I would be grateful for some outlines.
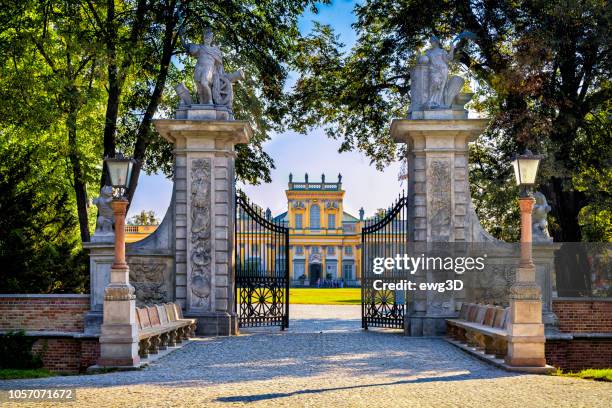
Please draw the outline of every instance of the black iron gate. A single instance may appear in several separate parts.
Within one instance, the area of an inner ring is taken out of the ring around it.
[[[398,255],[403,256],[406,252],[408,236],[408,205],[406,196],[402,195],[396,201],[392,207],[371,219],[366,220],[362,229],[362,284],[361,288],[362,300],[362,326],[365,330],[370,327],[403,328],[406,305],[406,293],[402,291],[381,289],[381,283],[396,283],[405,278],[404,272],[393,268],[379,273],[375,273],[375,261],[378,268],[384,267],[379,259],[384,258],[394,258]],[[375,289],[375,284],[380,290]]]
[[[268,210],[264,213],[260,207],[250,203],[247,197],[240,193],[236,195],[235,244],[235,260],[236,302],[235,307],[240,327],[279,326],[283,329],[287,328],[289,324],[289,230],[282,221],[273,220]]]

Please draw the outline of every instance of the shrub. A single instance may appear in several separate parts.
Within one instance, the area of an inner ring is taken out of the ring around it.
[[[0,334],[0,368],[11,369],[35,369],[43,366],[41,355],[32,353],[32,347],[37,339],[27,336],[23,330],[16,332],[8,332],[4,334]]]

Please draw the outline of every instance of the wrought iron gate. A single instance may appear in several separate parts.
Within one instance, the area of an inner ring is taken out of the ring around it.
[[[374,327],[403,328],[406,305],[406,295],[405,291],[383,290],[374,290],[374,281],[381,281],[387,283],[396,283],[405,278],[404,272],[395,269],[387,270],[379,274],[374,274],[374,258],[393,258],[406,252],[408,236],[408,204],[406,195],[402,195],[396,201],[392,207],[373,218],[366,220],[362,232],[362,283],[361,287],[362,301],[362,328]]]
[[[235,243],[235,263],[236,301],[235,308],[238,318],[239,327],[280,326],[282,330],[289,326],[289,230],[282,221],[273,220],[268,210],[265,214],[261,208],[249,202],[248,198],[239,192],[236,196]]]

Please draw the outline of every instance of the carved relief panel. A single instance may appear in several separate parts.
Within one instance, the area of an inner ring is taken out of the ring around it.
[[[188,233],[189,246],[188,255],[188,296],[189,310],[196,311],[211,311],[212,275],[211,232],[211,159],[207,158],[191,159],[190,182],[190,199],[191,203],[188,216],[190,220],[190,225]]]

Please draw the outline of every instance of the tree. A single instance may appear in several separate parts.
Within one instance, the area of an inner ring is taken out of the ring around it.
[[[160,110],[166,114],[173,111],[177,99],[169,86],[186,79],[190,75],[177,69],[177,62],[190,68],[191,62],[185,59],[178,43],[178,29],[182,28],[190,39],[199,39],[204,26],[214,27],[217,41],[225,52],[228,71],[240,65],[246,73],[245,84],[236,88],[235,117],[254,120],[254,135],[248,146],[238,146],[236,170],[239,178],[251,183],[270,180],[271,158],[263,151],[262,146],[272,130],[280,130],[285,112],[282,106],[283,88],[287,75],[286,65],[291,64],[296,42],[301,38],[297,26],[297,18],[307,6],[314,8],[312,1],[296,0],[275,0],[263,2],[248,0],[231,0],[220,4],[204,1],[179,1],[151,2],[140,0],[133,4],[129,2],[108,2],[106,6],[90,1],[87,5],[99,37],[103,39],[104,47],[108,62],[108,95],[104,133],[104,156],[113,156],[118,147],[134,156],[138,161],[132,176],[137,179],[141,169],[152,171],[160,169],[170,172],[171,147],[157,135],[152,125],[153,116]],[[128,193],[132,196],[136,185]],[[130,75],[136,70],[139,76]],[[103,173],[101,183],[106,181]]]
[[[0,224],[0,264],[2,268],[0,275],[0,293],[85,293],[88,287],[87,256],[78,246],[78,220],[74,213],[65,209],[75,207],[71,185],[64,182],[61,153],[55,153],[53,158],[47,157],[49,152],[42,148],[47,142],[43,136],[39,141],[40,146],[26,146],[18,144],[3,131],[0,135]]]
[[[410,77],[408,65],[425,46],[430,35],[434,34],[441,38],[451,38],[466,29],[477,36],[473,43],[466,44],[458,54],[462,66],[469,67],[479,97],[472,107],[491,116],[491,123],[481,142],[486,147],[479,152],[481,169],[470,175],[472,185],[479,185],[488,196],[478,208],[481,219],[494,214],[494,223],[506,232],[512,219],[511,200],[493,199],[496,193],[506,197],[512,183],[507,168],[512,154],[527,147],[547,155],[540,177],[540,185],[553,207],[550,224],[554,238],[559,241],[581,241],[580,221],[599,231],[602,225],[610,225],[609,213],[588,203],[603,200],[609,209],[609,185],[589,194],[580,185],[581,175],[591,174],[591,178],[605,180],[610,164],[610,156],[592,156],[584,163],[586,152],[605,149],[610,143],[610,62],[609,27],[611,10],[607,2],[588,0],[569,2],[537,0],[490,2],[472,2],[464,0],[435,2],[374,0],[355,7],[358,41],[346,56],[339,51],[341,45],[330,27],[320,26],[301,46],[301,57],[297,59],[300,73],[289,102],[293,127],[302,131],[317,125],[325,125],[328,136],[343,139],[340,151],[358,148],[363,151],[380,167],[399,156],[388,132],[389,117],[406,117],[409,100]],[[594,126],[591,118],[597,117],[600,125]],[[498,212],[492,206],[502,204]],[[499,228],[496,235],[503,237]]]
[[[249,119],[254,125],[254,136],[247,146],[238,146],[236,168],[239,179],[255,184],[269,179],[273,162],[262,147],[271,132],[284,129],[284,85],[301,37],[297,27],[297,19],[306,7],[314,8],[312,0],[274,0],[263,2],[251,0],[231,0],[220,3],[199,0],[129,1],[62,0],[56,2],[27,0],[8,4],[0,10],[0,49],[5,57],[0,63],[1,124],[3,128],[12,127],[25,136],[24,144],[29,144],[37,136],[44,133],[56,142],[47,148],[58,148],[69,160],[69,173],[74,193],[82,241],[88,241],[94,219],[89,213],[88,202],[107,178],[101,165],[103,157],[112,156],[119,150],[138,159],[133,175],[136,181],[141,170],[149,172],[163,171],[170,176],[172,171],[172,148],[154,130],[152,123],[155,114],[164,117],[172,114],[178,100],[172,87],[179,82],[191,83],[192,62],[183,53],[177,41],[177,33],[181,26],[189,40],[199,40],[202,26],[211,25],[216,33],[216,40],[224,51],[227,71],[242,67],[247,75],[244,83],[236,87],[235,116],[239,119]],[[136,188],[134,184],[128,193],[132,196]]]
[[[10,63],[3,68],[8,77],[6,82],[23,88],[24,75],[30,75],[32,80],[25,83],[31,86],[25,93],[38,99],[44,95],[52,105],[47,106],[56,117],[47,117],[59,128],[55,130],[66,134],[66,154],[70,162],[72,183],[76,199],[81,241],[89,241],[88,201],[87,184],[95,170],[87,161],[97,156],[90,137],[92,133],[87,128],[90,120],[95,119],[99,101],[97,52],[98,46],[96,38],[83,15],[79,0],[68,0],[60,2],[41,2],[27,1],[14,4],[7,10],[11,16],[3,34],[5,56],[10,57]],[[39,120],[38,111],[25,112],[19,109],[20,115],[28,115],[28,120]],[[14,117],[17,122],[26,122],[26,117]],[[15,98],[14,92],[8,98]],[[33,112],[37,117],[29,117]],[[19,104],[23,101],[13,100]]]

